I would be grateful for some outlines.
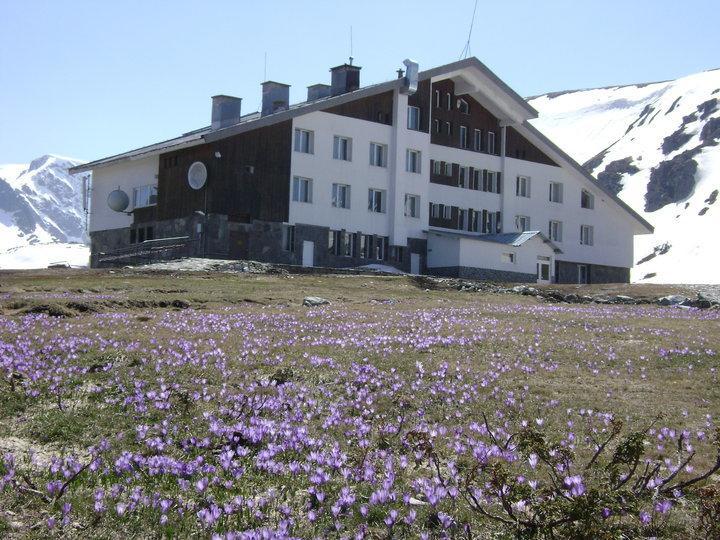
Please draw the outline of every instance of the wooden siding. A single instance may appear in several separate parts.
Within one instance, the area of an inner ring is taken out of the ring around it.
[[[430,130],[432,143],[455,148],[462,148],[460,141],[460,126],[467,126],[467,150],[488,153],[488,132],[495,133],[495,142],[494,155],[500,155],[501,149],[501,130],[499,120],[469,95],[455,95],[454,81],[447,79],[433,83],[430,95],[430,101],[433,120]],[[514,128],[506,128],[506,156],[548,165],[557,166],[551,159],[521,135]],[[457,103],[460,97],[469,104],[469,114],[461,113]],[[481,145],[479,149],[475,148],[474,141],[475,133],[477,129],[481,130]],[[436,107],[435,90],[440,91],[440,106]],[[446,97],[449,92],[451,96],[451,110],[447,109]],[[451,134],[447,135],[446,122],[451,122]],[[440,121],[440,133],[436,132],[435,119]]]
[[[487,132],[495,132],[495,150],[494,154],[499,155],[500,151],[500,127],[499,120],[469,95],[455,96],[454,81],[447,79],[433,83],[430,95],[433,121],[431,128],[431,143],[456,148],[462,148],[460,141],[460,126],[466,126],[468,130],[468,150],[473,150],[474,130],[479,128],[482,132],[482,145],[480,151],[487,153]],[[469,104],[469,114],[461,112],[457,105],[457,101],[460,97]],[[435,91],[440,91],[440,106],[436,107]],[[435,132],[434,119],[440,120],[440,132]],[[449,92],[451,96],[451,109],[447,109],[446,97]],[[446,122],[450,122],[453,131],[448,135],[446,129]]]
[[[325,112],[388,125],[392,125],[393,107],[393,91],[388,91],[380,94],[359,99],[329,108],[324,110]]]
[[[420,110],[420,131],[427,133],[429,132],[430,122],[430,80],[419,81],[416,93],[412,95],[408,96],[408,105],[418,107]]]
[[[559,166],[540,150],[521,135],[515,129],[508,127],[506,131],[506,156],[509,157],[554,166]]]
[[[157,219],[162,220],[187,217],[198,211],[227,215],[230,221],[250,222],[254,219],[269,221],[287,221],[289,212],[290,169],[292,130],[291,120],[261,128],[214,142],[161,155],[159,161]],[[187,170],[194,161],[202,161],[208,169],[208,180],[204,189],[192,190],[187,183]],[[217,151],[221,154],[220,158],[215,157]]]

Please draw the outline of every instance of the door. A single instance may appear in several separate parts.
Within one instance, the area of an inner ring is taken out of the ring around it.
[[[578,283],[581,284],[588,284],[588,269],[587,265],[578,265]]]
[[[314,243],[311,241],[307,241],[303,241],[302,254],[302,266],[306,267],[310,267],[314,266]]]
[[[537,283],[550,283],[550,262],[537,262]]]
[[[410,268],[410,273],[414,275],[420,275],[420,254],[416,253],[411,253]]]

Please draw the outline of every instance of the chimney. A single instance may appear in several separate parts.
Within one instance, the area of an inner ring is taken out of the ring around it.
[[[272,81],[267,81],[262,84],[262,101],[261,116],[264,116],[289,109],[289,91],[290,85],[285,84]]]
[[[331,95],[335,96],[356,90],[360,87],[360,71],[361,67],[352,65],[352,57],[349,64],[344,64],[331,68]]]
[[[318,83],[307,87],[307,101],[312,101],[316,100],[330,96],[331,85]]]
[[[236,97],[223,95],[212,96],[211,130],[215,130],[239,123],[241,114],[241,103],[242,99]]]

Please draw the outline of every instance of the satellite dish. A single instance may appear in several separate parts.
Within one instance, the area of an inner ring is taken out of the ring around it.
[[[127,193],[122,190],[118,188],[119,189],[114,190],[108,195],[107,202],[108,206],[114,211],[119,212],[124,212],[128,207],[130,203],[129,197]]]
[[[206,183],[207,179],[207,169],[204,163],[198,161],[193,163],[192,163],[188,170],[188,183],[191,188],[195,190],[202,189]]]

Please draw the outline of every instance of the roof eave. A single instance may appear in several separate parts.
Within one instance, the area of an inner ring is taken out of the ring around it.
[[[531,134],[539,139],[553,150],[561,159],[569,164],[574,170],[582,175],[628,213],[650,233],[654,233],[654,227],[626,203],[615,194],[602,185],[581,165],[559,147],[540,131],[527,121],[525,121],[522,126],[532,133]]]

